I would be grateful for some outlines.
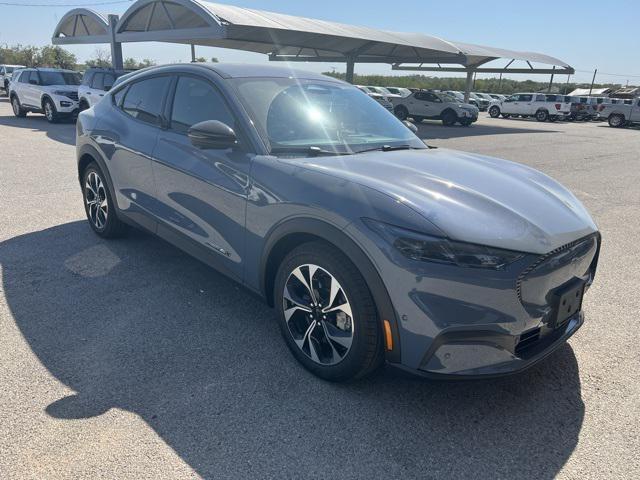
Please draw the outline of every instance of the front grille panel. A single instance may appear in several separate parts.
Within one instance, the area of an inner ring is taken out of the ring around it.
[[[65,96],[67,96],[69,98],[74,101],[78,101],[78,93],[76,92],[71,92]]]
[[[523,301],[522,294],[522,288],[525,278],[545,262],[562,253],[568,250],[587,242],[596,241],[599,245],[599,235],[596,233],[579,239],[557,248],[541,256],[521,273],[516,280],[516,290],[519,300]]]

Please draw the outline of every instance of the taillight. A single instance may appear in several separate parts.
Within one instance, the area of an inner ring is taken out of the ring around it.
[[[556,110],[560,111],[559,110],[561,109],[561,105],[560,103],[556,103],[555,106]]]

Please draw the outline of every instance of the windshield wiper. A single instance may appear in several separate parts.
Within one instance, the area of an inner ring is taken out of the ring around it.
[[[308,154],[309,156],[330,155],[347,155],[351,152],[341,152],[330,150],[323,149],[319,147],[315,146],[284,146],[282,147],[275,147],[270,150],[270,154],[295,153],[299,153]]]
[[[357,151],[353,153],[362,153],[374,151],[381,151],[385,152],[398,150],[417,149],[422,149],[419,147],[414,147],[407,144],[392,146],[388,145],[384,145]]]

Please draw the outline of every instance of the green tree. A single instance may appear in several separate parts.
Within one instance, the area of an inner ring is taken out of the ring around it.
[[[75,69],[77,60],[75,55],[65,50],[59,46],[45,46],[40,49],[37,55],[38,66],[54,67],[56,68]]]
[[[88,59],[85,63],[88,68],[108,68],[112,66],[111,60],[111,56],[109,51],[105,49],[96,49],[93,58]]]
[[[131,69],[133,70],[140,69],[156,65],[156,62],[150,59],[143,59],[142,61],[138,61],[131,57],[124,59],[124,65],[123,65],[125,69]]]

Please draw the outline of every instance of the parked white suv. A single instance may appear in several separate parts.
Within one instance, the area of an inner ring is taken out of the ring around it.
[[[95,105],[113,86],[117,78],[131,71],[125,70],[117,70],[105,68],[89,68],[84,74],[81,84],[78,89],[79,103],[79,110],[82,111]]]
[[[5,95],[9,96],[9,84],[11,80],[13,72],[18,69],[25,68],[21,65],[8,65],[4,64],[0,66],[0,88],[4,90]]]
[[[28,112],[43,113],[48,121],[53,123],[62,118],[76,116],[78,112],[78,87],[81,81],[81,74],[70,70],[47,68],[27,68],[17,72],[17,77],[12,80],[9,94],[14,113],[17,117],[24,117]]]
[[[537,93],[518,93],[510,96],[503,101],[493,100],[488,110],[491,117],[496,118],[502,115],[505,119],[513,115],[518,115],[524,117],[534,117],[539,121],[543,122],[548,120],[552,122],[570,114],[570,104],[558,101],[552,101],[549,95]]]
[[[441,120],[444,126],[449,126],[453,125],[457,122],[464,126],[468,126],[477,121],[478,115],[478,108],[472,105],[461,102],[454,96],[444,92],[439,92],[427,90],[419,90],[406,97],[398,98],[392,98],[391,101],[394,106],[394,114],[401,120],[405,120],[411,116],[416,122],[420,122],[425,119],[434,119]]]

